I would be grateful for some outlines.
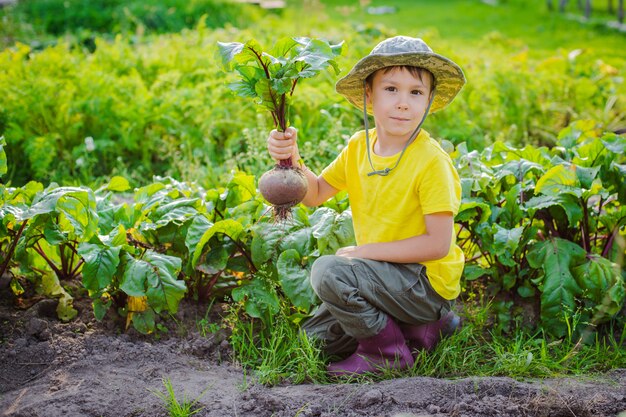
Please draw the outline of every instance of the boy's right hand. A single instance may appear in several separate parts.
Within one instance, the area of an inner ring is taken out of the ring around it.
[[[293,165],[296,165],[300,159],[297,143],[297,130],[292,127],[288,127],[283,133],[275,129],[271,131],[267,141],[268,145],[267,145],[270,155],[277,161],[288,159],[291,157]]]

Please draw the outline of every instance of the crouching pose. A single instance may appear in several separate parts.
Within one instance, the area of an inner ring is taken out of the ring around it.
[[[304,167],[298,150],[296,129],[289,128],[284,132],[272,131],[268,140],[268,149],[272,157],[278,160],[291,158],[294,165],[301,163],[308,181],[308,191],[303,203],[309,206],[320,205],[341,190],[347,190],[352,214],[357,246],[340,248],[335,255],[321,257],[312,265],[311,284],[323,303],[314,315],[302,325],[308,335],[323,339],[328,354],[349,355],[346,359],[328,365],[331,375],[358,374],[389,368],[403,369],[413,365],[412,349],[433,349],[442,336],[452,333],[459,325],[459,317],[452,312],[452,302],[460,293],[460,279],[464,263],[463,253],[455,243],[454,216],[458,211],[461,193],[460,180],[449,156],[421,126],[428,114],[442,109],[451,102],[465,83],[464,74],[457,64],[431,50],[421,39],[399,36],[382,41],[344,77],[337,82],[336,90],[364,112],[365,130],[357,132],[334,161],[318,176]],[[373,116],[375,127],[369,130],[368,114]]]

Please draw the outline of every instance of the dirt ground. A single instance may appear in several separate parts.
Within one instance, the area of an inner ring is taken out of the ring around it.
[[[195,327],[196,319],[206,314],[199,307],[187,305],[178,314],[179,330],[158,339],[120,330],[119,324],[111,321],[95,322],[87,304],[79,309],[79,318],[69,323],[59,322],[55,317],[55,301],[43,300],[26,309],[15,309],[0,293],[0,416],[27,417],[85,416],[114,417],[167,416],[163,403],[153,392],[164,392],[163,378],[169,378],[179,398],[199,399],[198,406],[203,408],[196,416],[296,417],[365,416],[430,416],[434,417],[455,416],[617,416],[626,409],[626,369],[615,370],[601,377],[582,379],[555,379],[520,382],[509,378],[468,378],[453,380],[419,377],[390,380],[373,384],[290,385],[267,387],[253,383],[249,375],[230,361],[230,348],[224,335],[219,333],[203,338]]]

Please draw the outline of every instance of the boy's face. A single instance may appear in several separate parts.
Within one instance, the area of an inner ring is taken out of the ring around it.
[[[374,76],[370,87],[366,86],[366,96],[368,103],[372,105],[374,118],[376,122],[377,134],[380,138],[407,140],[422,120],[430,99],[431,83],[431,77],[425,75],[421,79],[413,75],[406,69],[398,67],[385,72],[379,70]]]

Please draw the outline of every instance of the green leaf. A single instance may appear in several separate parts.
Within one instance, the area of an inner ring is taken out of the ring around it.
[[[255,176],[247,174],[238,171],[230,180],[227,185],[228,193],[227,192],[226,203],[227,207],[235,207],[253,198],[256,194]]]
[[[575,169],[576,175],[580,183],[582,188],[584,188],[588,190],[591,189],[594,181],[597,177],[599,172],[602,167],[600,166],[591,167],[587,168],[587,167],[578,166],[574,165]]]
[[[311,217],[311,223],[313,227],[313,237],[317,239],[318,248],[320,255],[329,254],[334,254],[339,248],[355,244],[353,227],[350,211],[345,211],[340,214],[330,208],[322,207],[315,211]]]
[[[618,135],[614,133],[608,133],[601,137],[601,141],[606,148],[612,152],[617,155],[624,155],[626,152],[626,136],[622,135]]]
[[[246,313],[252,317],[258,318],[262,318],[267,314],[274,315],[279,311],[280,305],[278,296],[271,282],[261,277],[255,277],[241,286],[232,290],[232,297],[235,302],[243,302]]]
[[[335,45],[331,45],[327,42],[318,39],[300,38],[295,39],[305,47],[299,49],[299,53],[295,61],[301,61],[307,64],[298,75],[302,78],[309,78],[314,76],[319,72],[334,63],[333,58],[337,55],[341,53],[341,46],[343,43]],[[337,69],[335,65],[331,65],[335,70]]]
[[[593,120],[579,120],[573,122],[565,128],[560,131],[558,135],[558,145],[566,149],[571,149],[581,142],[591,134],[594,134],[596,127],[596,122]]]
[[[153,222],[159,227],[162,227],[170,223],[173,223],[177,225],[181,225],[189,219],[197,214],[201,204],[200,198],[191,198],[187,199],[183,198],[159,206],[150,217]]]
[[[498,253],[503,253],[507,251],[513,254],[517,249],[523,233],[525,227],[518,227],[510,229],[504,228],[497,224],[494,225],[497,231],[494,235],[494,241],[498,249]]]
[[[281,285],[284,292],[295,307],[302,309],[308,312],[312,306],[316,304],[316,296],[311,286],[309,277],[311,272],[302,265],[302,258],[298,252],[294,249],[288,249],[279,256],[277,263],[277,268]]]
[[[15,296],[19,296],[23,294],[24,294],[25,290],[24,289],[20,283],[19,280],[14,277],[13,277],[10,282],[10,287],[12,292]]]
[[[568,193],[580,197],[582,193],[578,179],[574,170],[573,169],[569,169],[563,165],[557,165],[546,172],[537,182],[535,188],[535,192],[551,196],[558,196],[564,193]]]
[[[473,281],[480,278],[486,276],[491,278],[494,274],[494,270],[491,268],[484,268],[478,265],[472,264],[466,264],[463,271],[463,276],[466,281]]]
[[[540,164],[523,159],[509,161],[502,165],[492,167],[495,169],[494,178],[499,181],[503,178],[510,175],[520,180],[526,177],[529,172],[535,172],[542,175],[546,170]]]
[[[68,321],[74,318],[79,313],[73,306],[73,298],[61,285],[58,277],[52,273],[44,273],[41,278],[41,290],[44,295],[58,298],[58,303],[56,311],[59,318],[63,321]]]
[[[585,167],[591,167],[601,165],[603,164],[605,159],[613,160],[614,156],[609,152],[602,141],[597,138],[581,145],[576,148],[576,152],[578,156],[572,159],[572,162]]]
[[[252,260],[256,267],[259,268],[276,254],[278,245],[283,238],[285,238],[285,231],[278,225],[274,223],[260,223],[254,228],[254,232],[251,244],[251,252]]]
[[[264,79],[265,75],[264,71],[260,68],[252,66],[241,66],[237,68],[237,72],[241,75],[241,79],[237,81],[228,84],[229,89],[230,89],[236,93],[241,97],[245,97],[252,98],[257,97],[256,87],[257,81]]]
[[[150,266],[147,262],[134,258],[129,254],[125,253],[124,256],[125,262],[124,271],[120,283],[120,289],[128,295],[138,297],[146,295],[146,287],[147,277],[150,271]]]
[[[260,45],[256,40],[250,40],[244,44],[236,42],[232,42],[228,43],[218,42],[218,50],[221,57],[223,66],[227,69],[235,68],[239,65],[246,64],[250,62],[254,62],[258,64],[261,60],[265,65],[269,65],[271,61],[268,57],[263,57],[262,47]]]
[[[199,270],[206,274],[211,275],[215,274],[223,270],[227,267],[229,259],[231,255],[228,249],[224,246],[218,246],[211,249],[206,255],[204,259],[201,264],[195,268]]]
[[[150,308],[142,312],[134,312],[131,320],[134,328],[141,333],[146,335],[151,333],[155,327],[155,313]]]
[[[160,182],[156,182],[140,188],[135,191],[135,201],[138,203],[147,203],[152,196],[165,189],[166,185]]]
[[[244,50],[244,44],[237,42],[218,42],[218,50],[220,55],[222,59],[222,65],[227,68],[230,69],[235,58],[239,54]]]
[[[536,292],[534,288],[527,284],[527,285],[518,286],[517,291],[520,296],[524,298],[529,298],[534,297]]]
[[[573,274],[579,286],[584,289],[583,294],[586,299],[590,301],[594,309],[594,323],[597,324],[606,321],[619,312],[623,303],[625,290],[624,281],[621,275],[619,266],[598,255],[590,255],[587,262],[572,269]]]
[[[64,233],[60,226],[55,222],[54,222],[50,216],[47,216],[48,221],[44,225],[43,231],[45,240],[51,245],[55,246],[67,242],[68,238],[66,233]]]
[[[84,286],[91,292],[98,292],[110,286],[120,261],[120,247],[111,247],[88,243],[81,243],[78,248],[78,252],[85,262],[82,271],[82,278]]]
[[[213,224],[204,214],[197,214],[193,219],[187,231],[185,239],[185,245],[191,255],[195,250],[203,235],[206,231],[210,229]]]
[[[104,188],[109,191],[119,192],[123,192],[128,190],[131,188],[128,180],[123,177],[119,176],[114,176]]]
[[[563,195],[551,196],[542,196],[534,197],[527,201],[524,206],[525,206],[531,216],[538,210],[554,206],[562,207],[568,219],[569,225],[574,228],[582,219],[583,215],[583,211],[580,200],[575,196],[571,194],[561,194]]]
[[[232,219],[226,219],[217,222],[204,232],[197,244],[193,253],[191,265],[195,268],[204,249],[204,247],[213,236],[218,233],[222,233],[228,236],[232,241],[238,241],[244,230],[242,224]]]
[[[147,289],[146,294],[148,298],[148,305],[158,313],[165,310],[171,313],[176,313],[180,301],[184,296],[187,290],[186,286],[183,280],[178,280],[177,277],[181,269],[182,262],[180,258],[160,254],[149,250],[143,255],[143,260],[150,265],[150,269],[147,275]]]
[[[288,249],[293,249],[297,251],[301,256],[307,256],[313,251],[314,247],[314,242],[312,234],[312,228],[310,227],[297,230],[286,235],[280,244],[281,251],[284,251]]]
[[[90,189],[73,187],[60,187],[58,188],[49,188],[36,198],[33,203],[28,212],[28,216],[31,218],[41,214],[45,214],[54,212],[62,214],[69,223],[74,234],[86,241],[88,240],[96,233],[98,225],[98,215],[96,209],[96,202],[93,193]]]
[[[141,259],[136,259],[126,253],[125,258],[126,263],[120,284],[120,289],[130,296],[140,297],[146,295],[148,299],[148,305],[158,313],[165,310],[173,313],[177,312],[178,305],[187,290],[184,281],[176,279],[180,271],[182,262],[179,258],[160,254],[148,249]]]
[[[269,52],[274,57],[283,57],[289,56],[294,54],[294,49],[299,43],[294,38],[290,37],[285,37],[278,40],[273,46]],[[275,62],[276,58],[274,58]]]
[[[550,166],[550,160],[548,151],[544,148],[538,148],[528,145],[521,149],[512,147],[500,141],[496,141],[492,147],[492,151],[494,154],[502,152],[506,153],[507,160],[513,160],[522,159],[544,166]],[[485,159],[484,155],[480,163],[484,164]]]
[[[483,223],[488,221],[491,215],[491,206],[483,201],[472,199],[463,199],[459,209],[459,212],[455,218],[455,221],[460,222],[468,221],[474,223]]]
[[[116,227],[110,231],[109,235],[99,235],[98,237],[100,241],[101,241],[103,245],[111,247],[116,246],[123,246],[128,244],[127,239],[126,228],[121,224]]]
[[[544,274],[541,298],[541,316],[544,327],[552,334],[561,337],[567,334],[567,325],[565,321],[565,317],[576,312],[576,298],[583,292],[571,272],[572,268],[584,261],[586,253],[581,247],[569,241],[559,238],[555,238],[535,244],[528,253],[527,258],[533,268],[544,270]]]
[[[92,303],[92,305],[94,313],[96,320],[101,321],[112,304],[112,300],[110,299],[109,298],[107,302],[103,302],[100,298],[95,298]]]

